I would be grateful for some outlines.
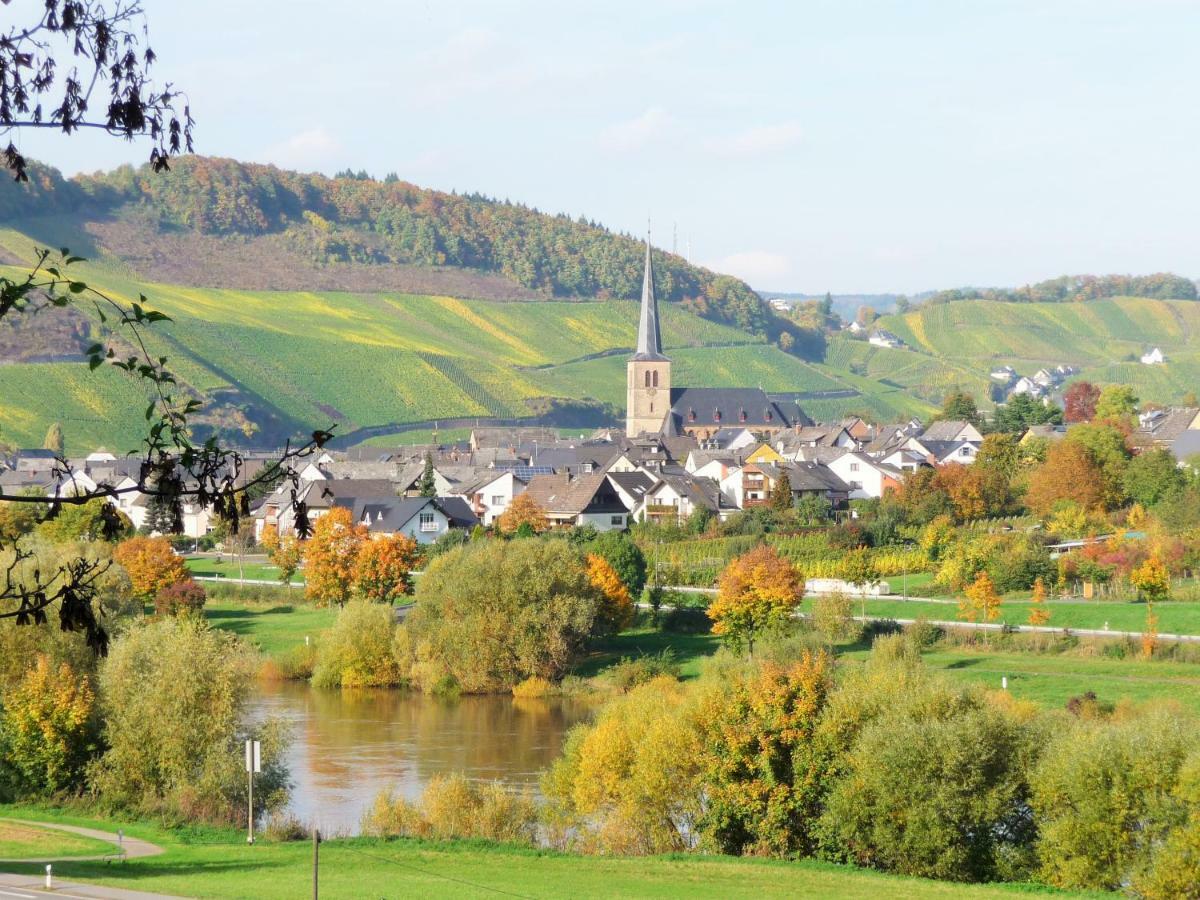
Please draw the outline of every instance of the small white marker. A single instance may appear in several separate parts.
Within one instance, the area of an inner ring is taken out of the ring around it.
[[[1007,682],[1007,678],[1006,676],[1002,676],[1002,689],[1007,690],[1008,686]]]
[[[53,888],[52,879],[52,865],[47,864],[45,868],[45,887],[48,891]]]

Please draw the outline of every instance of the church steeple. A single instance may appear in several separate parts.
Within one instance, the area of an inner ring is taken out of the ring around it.
[[[662,348],[655,289],[649,229],[647,230],[646,250],[637,346],[634,360],[661,360],[666,358],[662,355]]]

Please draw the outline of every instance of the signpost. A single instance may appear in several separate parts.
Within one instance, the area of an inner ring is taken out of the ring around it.
[[[259,741],[248,739],[245,743],[245,765],[248,776],[248,835],[247,840],[249,844],[254,844],[254,813],[253,790],[253,775],[261,772],[261,746]]]

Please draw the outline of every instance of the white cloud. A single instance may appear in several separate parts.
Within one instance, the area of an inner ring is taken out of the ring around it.
[[[338,137],[323,127],[319,127],[298,133],[277,144],[267,148],[264,152],[264,156],[267,161],[284,168],[302,171],[325,171],[331,166],[338,164],[344,157],[345,148]]]
[[[719,156],[742,159],[765,156],[797,145],[803,138],[803,131],[798,122],[786,122],[771,125],[757,126],[737,133],[710,139],[705,145],[709,151]]]
[[[674,122],[670,115],[661,107],[650,107],[638,116],[606,127],[600,134],[600,143],[605,149],[621,152],[631,152],[662,140],[674,129]]]
[[[762,287],[778,287],[778,282],[789,275],[792,269],[791,261],[784,255],[762,250],[749,250],[728,255],[706,266],[716,272],[734,275],[745,280],[753,286]]]

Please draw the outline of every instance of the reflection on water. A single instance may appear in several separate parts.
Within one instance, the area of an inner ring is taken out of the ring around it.
[[[452,700],[428,697],[418,693],[387,689],[321,690],[296,682],[263,684],[254,711],[255,717],[281,716],[293,724],[293,739],[288,762],[294,784],[290,809],[300,820],[330,833],[356,833],[363,812],[382,787],[395,786],[405,797],[416,798],[433,775],[458,771],[476,780],[499,780],[514,786],[536,786],[541,772],[559,755],[566,730],[590,714],[587,705],[567,700],[516,700],[509,696],[466,697]]]

